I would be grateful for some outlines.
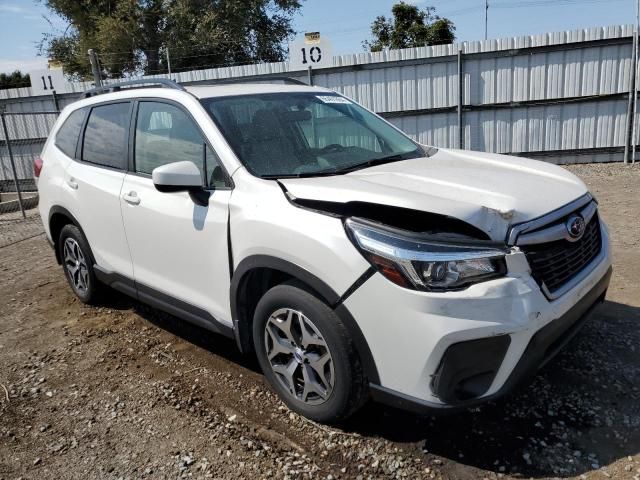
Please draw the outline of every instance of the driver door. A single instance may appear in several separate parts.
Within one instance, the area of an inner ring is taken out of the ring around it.
[[[132,171],[125,176],[121,192],[122,211],[126,236],[132,257],[134,277],[140,299],[152,303],[162,302],[192,313],[197,317],[214,317],[207,319],[214,324],[216,320],[230,326],[229,289],[230,283],[227,238],[228,207],[231,191],[217,156],[190,115],[175,103],[154,100],[136,102],[135,110]],[[196,205],[187,192],[160,193],[154,186],[150,175],[154,168],[173,162],[186,160],[195,163],[202,173],[203,186],[211,192],[207,206]]]

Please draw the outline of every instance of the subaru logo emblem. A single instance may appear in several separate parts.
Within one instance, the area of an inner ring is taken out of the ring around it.
[[[569,236],[571,240],[575,241],[580,239],[584,235],[586,225],[584,220],[581,216],[577,215],[572,215],[567,221],[565,225]]]

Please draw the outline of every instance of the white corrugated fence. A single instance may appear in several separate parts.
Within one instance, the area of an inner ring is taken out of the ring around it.
[[[633,64],[632,55],[633,26],[611,26],[530,36],[370,53],[334,56],[333,67],[312,71],[312,83],[339,91],[382,115],[420,142],[437,146],[526,155],[558,163],[620,161],[627,136],[627,108]],[[177,73],[171,78],[183,83],[192,84],[233,78],[284,75],[307,81],[309,72],[289,71],[287,62],[227,67]],[[77,99],[79,93],[91,87],[89,82],[69,83],[67,92],[57,92],[56,98],[31,96],[29,88],[0,91],[0,108],[8,112],[36,112],[56,110]],[[40,145],[49,120],[35,118],[22,134],[22,150],[26,149],[31,137],[33,145]],[[0,154],[6,166],[3,135],[0,131]],[[7,168],[1,168],[0,180],[4,178]],[[19,169],[29,175],[30,168]]]

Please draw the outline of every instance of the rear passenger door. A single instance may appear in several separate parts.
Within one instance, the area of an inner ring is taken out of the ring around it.
[[[98,266],[107,273],[116,273],[132,279],[133,273],[131,259],[124,231],[120,202],[120,194],[125,175],[128,157],[129,128],[132,103],[126,101],[99,105],[91,107],[84,125],[78,148],[76,161],[70,163],[65,173],[63,188],[67,204],[78,221],[88,240]]]
[[[134,267],[134,276],[140,299],[147,301],[154,300],[180,308],[208,322],[219,321],[230,326],[229,289],[230,284],[228,238],[228,204],[231,193],[230,183],[217,156],[190,115],[178,104],[160,100],[140,100],[135,107],[132,141],[132,164],[122,187],[122,208],[125,227]],[[155,189],[151,176],[153,169],[177,161],[192,161],[201,170],[203,186],[210,191],[208,206],[196,205],[187,192],[162,193]]]

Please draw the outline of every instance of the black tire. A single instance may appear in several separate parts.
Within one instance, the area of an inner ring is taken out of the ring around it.
[[[323,423],[338,423],[353,414],[366,400],[366,384],[361,363],[350,337],[342,322],[332,309],[314,295],[302,284],[291,282],[275,286],[265,293],[258,303],[253,319],[253,342],[260,366],[271,386],[290,409],[312,420]],[[273,370],[268,357],[265,339],[267,335],[265,328],[269,319],[274,313],[282,309],[291,309],[301,313],[316,327],[329,350],[333,364],[333,385],[330,393],[326,399],[317,399],[321,404],[309,404],[294,396],[283,384]]]
[[[72,290],[79,300],[85,304],[94,305],[99,302],[102,297],[103,285],[96,279],[94,268],[94,259],[90,248],[88,242],[78,227],[69,223],[62,228],[58,241],[58,247],[64,273],[67,280]],[[78,246],[79,252],[74,252],[78,259],[81,257],[84,261],[79,270],[72,274],[65,258],[65,246],[68,241],[70,246],[74,244]],[[81,284],[85,284],[85,288],[80,288],[78,277],[79,273],[83,273]]]

